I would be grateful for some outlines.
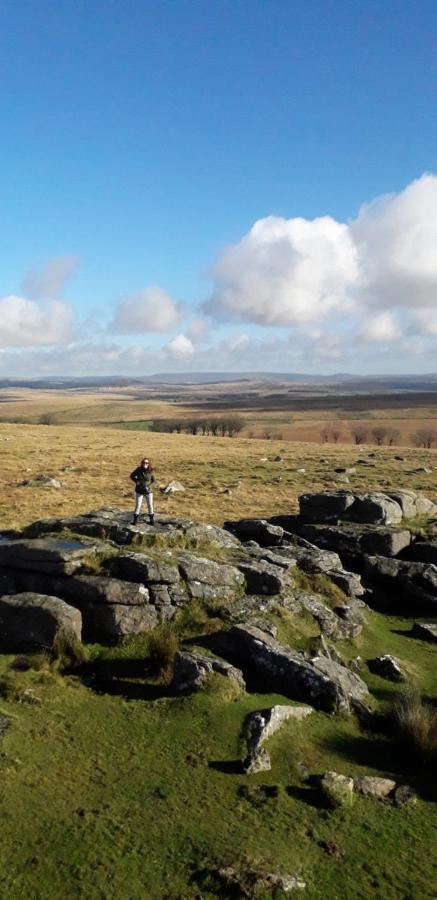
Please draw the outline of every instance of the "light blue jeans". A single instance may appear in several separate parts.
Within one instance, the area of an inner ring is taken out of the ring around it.
[[[140,514],[143,498],[145,496],[149,515],[153,515],[154,511],[153,502],[153,493],[148,493],[144,495],[135,492],[135,516]]]

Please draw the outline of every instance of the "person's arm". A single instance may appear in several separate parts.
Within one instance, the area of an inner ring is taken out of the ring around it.
[[[130,480],[131,480],[136,483],[138,479],[138,468],[136,468],[130,475]]]

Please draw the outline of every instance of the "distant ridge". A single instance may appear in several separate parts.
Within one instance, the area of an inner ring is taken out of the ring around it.
[[[424,374],[390,375],[355,375],[348,373],[336,373],[328,375],[301,373],[259,372],[214,372],[160,373],[142,376],[115,375],[103,376],[70,376],[20,377],[0,378],[0,388],[24,388],[44,390],[60,390],[108,387],[120,387],[152,385],[190,385],[262,383],[271,384],[289,384],[304,387],[309,385],[322,387],[337,386],[344,391],[430,391],[437,391],[437,373]]]

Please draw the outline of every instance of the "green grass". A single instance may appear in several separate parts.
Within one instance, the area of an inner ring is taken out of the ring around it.
[[[273,771],[250,777],[235,772],[233,765],[242,755],[241,736],[244,719],[250,711],[287,700],[281,696],[248,694],[233,699],[214,682],[207,691],[183,699],[166,696],[164,686],[146,676],[147,635],[128,638],[117,648],[88,647],[94,665],[104,664],[115,676],[98,694],[77,675],[65,677],[50,669],[13,672],[14,690],[3,695],[1,713],[11,715],[11,725],[2,738],[0,764],[0,811],[2,819],[2,853],[0,859],[0,894],[4,900],[57,898],[191,900],[199,896],[198,873],[225,865],[260,866],[266,870],[298,874],[306,880],[308,900],[383,896],[389,898],[432,897],[432,844],[437,823],[434,806],[422,799],[413,807],[398,808],[386,803],[357,798],[352,809],[326,810],[316,807],[313,789],[303,782],[299,766],[303,763],[311,774],[331,769],[347,774],[386,774],[406,780],[391,739],[361,732],[353,718],[331,717],[316,711],[300,725],[287,724],[269,743]],[[436,691],[429,645],[406,637],[407,622],[371,613],[365,633],[349,649],[350,655],[393,651],[415,672],[421,691]],[[384,709],[399,688],[363,670],[376,702]],[[342,850],[341,860],[325,852],[332,843]],[[209,900],[218,895],[202,886],[201,895]],[[10,658],[2,656],[0,666],[4,677]],[[26,690],[35,702],[20,702]],[[192,612],[191,632],[195,631],[196,610]]]

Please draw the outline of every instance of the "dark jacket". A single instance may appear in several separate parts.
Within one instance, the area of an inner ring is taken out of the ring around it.
[[[153,473],[148,469],[139,466],[130,474],[130,478],[135,484],[135,491],[139,494],[145,494],[153,492],[153,484],[155,480]]]

